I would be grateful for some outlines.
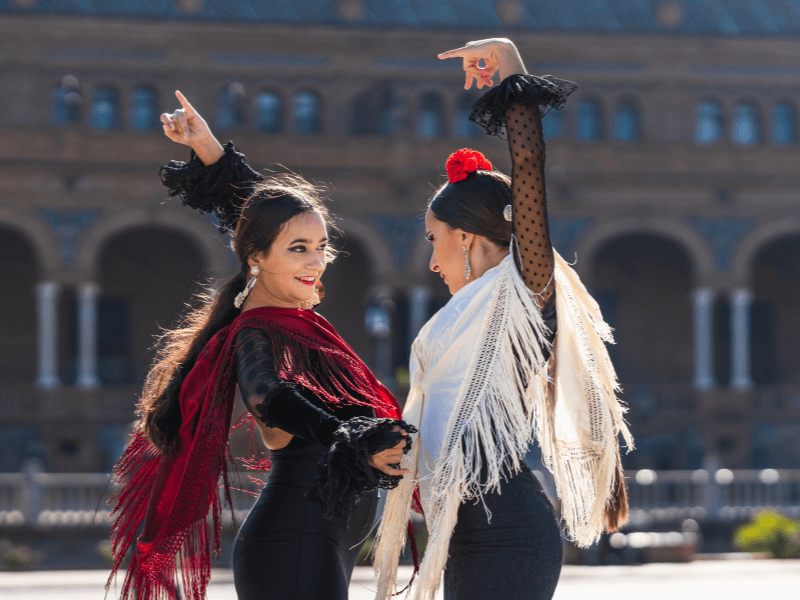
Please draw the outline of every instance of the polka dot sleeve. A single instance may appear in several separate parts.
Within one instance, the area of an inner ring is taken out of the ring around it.
[[[516,103],[506,111],[506,124],[512,160],[512,223],[519,250],[517,263],[524,281],[533,292],[542,294],[545,302],[552,294],[553,256],[548,224],[544,174],[545,150],[538,105],[527,107]]]
[[[546,302],[552,295],[553,255],[548,226],[544,171],[545,147],[542,131],[542,118],[551,108],[562,109],[568,96],[578,87],[573,83],[548,76],[538,77],[526,74],[518,74],[507,78],[480,98],[473,107],[470,119],[485,128],[488,134],[508,140],[512,161],[512,223],[519,250],[517,265],[526,284],[533,292],[541,294]]]

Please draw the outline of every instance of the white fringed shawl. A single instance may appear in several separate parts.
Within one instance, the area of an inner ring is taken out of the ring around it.
[[[460,504],[499,489],[505,474],[518,471],[534,434],[541,447],[543,464],[553,473],[568,537],[580,547],[590,546],[603,532],[605,508],[611,496],[619,453],[617,435],[621,432],[629,450],[633,442],[623,418],[624,409],[615,396],[619,386],[604,343],[613,343],[611,330],[603,320],[598,306],[588,293],[571,267],[555,252],[557,332],[550,364],[550,376],[541,350],[547,331],[535,296],[527,288],[509,254],[498,266],[461,289],[422,329],[412,347],[410,391],[403,418],[419,428],[419,438],[401,464],[410,471],[395,490],[390,491],[374,547],[379,600],[387,600],[394,591],[399,553],[405,544],[406,528],[415,482],[419,484],[429,535],[426,552],[412,595],[416,600],[431,600],[439,586]]]

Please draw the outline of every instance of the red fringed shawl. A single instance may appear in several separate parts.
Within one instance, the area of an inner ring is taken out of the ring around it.
[[[313,311],[265,307],[248,310],[215,335],[205,347],[180,388],[180,403],[182,420],[176,455],[165,456],[155,449],[140,429],[136,430],[114,470],[114,507],[111,514],[113,569],[107,585],[108,590],[142,525],[141,535],[135,545],[120,596],[122,600],[134,599],[161,600],[176,598],[180,571],[184,599],[203,600],[210,577],[212,551],[217,556],[220,546],[222,498],[231,506],[228,472],[228,441],[235,395],[235,337],[242,328],[257,328],[265,331],[272,342],[278,376],[313,391],[330,406],[341,404],[370,404],[377,417],[400,418],[401,412],[398,403],[325,319]]]

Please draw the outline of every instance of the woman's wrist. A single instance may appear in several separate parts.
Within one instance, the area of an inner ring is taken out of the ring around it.
[[[212,135],[207,138],[192,145],[192,148],[197,156],[205,166],[209,166],[215,163],[225,154],[225,150],[218,140]]]
[[[501,82],[508,77],[517,74],[523,74],[527,73],[526,69],[518,50],[512,41],[508,40],[503,46],[502,50],[499,53],[499,60],[498,69],[500,76]]]

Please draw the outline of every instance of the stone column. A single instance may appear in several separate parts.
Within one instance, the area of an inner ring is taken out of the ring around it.
[[[38,372],[36,382],[37,386],[46,389],[51,389],[59,387],[61,383],[58,373],[58,301],[60,289],[60,284],[56,282],[41,282],[36,287],[38,318]]]
[[[753,293],[748,288],[740,288],[731,293],[731,333],[732,337],[731,354],[732,367],[731,386],[736,389],[742,390],[749,389],[753,384],[750,373],[750,331],[751,307],[753,299]]]
[[[708,389],[714,387],[715,383],[713,375],[713,308],[715,292],[709,288],[698,288],[693,291],[694,318],[695,352],[695,368],[694,385],[699,389]]]
[[[77,386],[86,389],[93,389],[99,387],[100,383],[98,372],[98,303],[100,292],[99,285],[93,282],[82,283],[78,290],[78,363]]]
[[[431,289],[427,286],[416,286],[411,289],[409,296],[409,340],[413,342],[420,330],[427,320],[429,315],[429,306],[432,295]]]
[[[375,344],[375,369],[377,377],[388,385],[392,378],[392,314],[394,305],[388,292],[380,291],[374,294],[373,299],[364,316],[364,327],[373,336]]]

